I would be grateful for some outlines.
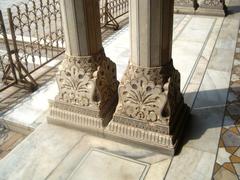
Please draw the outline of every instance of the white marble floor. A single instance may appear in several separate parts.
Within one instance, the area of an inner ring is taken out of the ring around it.
[[[37,129],[31,134],[19,145],[0,162],[0,179],[76,179],[77,175],[83,173],[92,177],[101,174],[101,179],[147,179],[151,180],[168,179],[173,180],[178,179],[211,179],[213,172],[224,113],[233,60],[239,25],[238,16],[232,15],[225,18],[216,17],[181,15],[175,16],[174,31],[173,56],[175,66],[180,72],[182,77],[181,88],[184,94],[185,100],[191,108],[192,117],[188,123],[185,132],[184,145],[180,153],[174,157],[170,157],[144,147],[129,145],[111,141],[100,137],[95,137],[82,132],[48,124],[44,121],[47,108],[47,98],[53,98],[57,92],[57,86],[55,82],[50,82],[46,87],[41,89],[12,111],[5,114],[4,119],[11,122],[20,123]],[[106,54],[117,64],[118,74],[118,79],[120,80],[126,67],[129,57],[129,48],[128,43],[129,39],[128,26],[126,26],[115,34],[107,39],[104,43]],[[111,173],[116,171],[115,165],[119,167],[118,176],[116,177]],[[100,162],[104,160],[108,164],[94,163],[95,160]],[[131,168],[124,174],[126,166]],[[109,175],[104,172],[107,168]],[[29,109],[26,113],[25,109]]]
[[[188,87],[188,91],[185,98],[187,103],[191,106],[195,97],[203,75],[206,65],[209,60],[215,44],[214,43],[220,30],[224,18],[216,17],[211,17],[183,15],[175,15],[174,20],[174,33],[173,54],[174,64],[181,74],[181,86],[184,93]],[[17,106],[5,114],[2,118],[8,123],[18,126],[19,124],[28,128],[33,129],[46,120],[44,115],[48,108],[48,99],[54,99],[58,92],[57,84],[54,80],[34,93]],[[128,24],[105,40],[103,44],[105,49],[106,55],[112,59],[117,64],[117,77],[120,82],[129,60],[129,29]],[[200,72],[193,78],[196,67]],[[204,61],[205,65],[197,66],[201,60]]]

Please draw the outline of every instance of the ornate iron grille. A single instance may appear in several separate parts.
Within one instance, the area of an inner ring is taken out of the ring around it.
[[[29,0],[29,3],[22,3],[19,5],[13,5],[13,7],[8,9],[9,23],[12,36],[13,43],[14,49],[16,53],[16,57],[25,67],[28,73],[32,73],[43,66],[51,61],[64,52],[64,44],[62,23],[62,19],[60,9],[60,5],[58,0]]]
[[[34,89],[38,86],[35,80],[32,76],[32,73],[51,62],[65,52],[65,48],[62,20],[59,0],[28,0],[28,3],[19,3],[7,9],[9,28],[8,36],[4,27],[4,36],[0,37],[0,41],[4,39],[4,43],[6,47],[6,53],[0,57],[0,69],[4,84],[9,84],[9,80],[14,80],[14,83],[25,83],[30,89]],[[100,6],[100,15],[101,27],[110,27],[115,29],[119,29],[119,25],[116,19],[117,19],[128,12],[128,0],[99,0]],[[2,17],[1,21],[1,25],[5,25]],[[11,44],[11,49],[9,45],[9,44]]]
[[[1,10],[0,12],[0,35],[4,43],[4,46],[1,47],[2,51],[0,51],[0,75],[1,79],[0,84],[0,90],[3,90],[16,83],[17,79],[17,78],[13,61],[11,55],[9,44],[8,42],[6,30],[2,14]]]
[[[129,9],[129,0],[99,0],[100,6],[100,21],[102,25],[102,27],[111,27],[115,29],[116,31],[119,27],[119,23],[118,25],[117,19],[124,15],[128,13]]]

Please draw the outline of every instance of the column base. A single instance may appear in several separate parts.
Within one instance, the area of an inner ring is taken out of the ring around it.
[[[225,0],[218,0],[206,1],[206,0],[201,3],[203,4],[200,4],[198,9],[197,10],[195,14],[202,15],[208,15],[219,16],[223,17],[228,15],[228,10],[227,6],[228,2],[226,3]]]
[[[190,113],[189,107],[184,104],[181,105],[176,114],[176,121],[174,132],[174,134],[170,135],[165,134],[158,132],[151,131],[151,129],[144,127],[136,127],[125,124],[119,122],[123,121],[128,122],[139,121],[136,119],[127,117],[119,114],[115,114],[112,120],[105,128],[106,118],[111,121],[111,116],[115,108],[109,109],[109,112],[104,118],[100,116],[99,111],[92,109],[67,104],[63,102],[57,101],[50,101],[49,104],[50,104],[49,113],[47,117],[47,121],[52,124],[58,125],[75,129],[78,129],[84,132],[88,132],[95,135],[123,143],[131,143],[152,148],[162,153],[170,155],[174,155],[177,149],[180,140],[182,136],[185,124],[189,117]],[[163,130],[167,126],[162,126]]]
[[[195,14],[196,10],[198,9],[199,5],[197,1],[198,0],[175,0],[174,3],[174,13],[187,14]]]
[[[59,72],[56,77],[59,88],[59,94],[56,96],[55,101],[50,101],[50,106],[48,118],[48,122],[79,129],[93,131],[102,131],[103,127],[107,126],[113,115],[117,102],[118,97],[117,92],[118,85],[119,83],[116,78],[116,66],[110,59],[106,57],[103,48],[100,52],[91,56],[74,56],[66,55],[60,67]]]
[[[176,114],[176,122],[174,132],[174,134],[170,134],[170,135],[152,131],[151,130],[150,128],[133,126],[122,123],[123,121],[128,122],[139,121],[136,119],[130,118],[119,114],[115,114],[113,119],[109,124],[104,131],[105,136],[107,137],[124,143],[129,142],[135,143],[153,148],[161,152],[162,153],[170,155],[174,155],[178,146],[180,140],[182,136],[184,127],[186,122],[188,119],[190,114],[190,110],[188,106],[184,104],[182,104],[181,108],[179,108],[177,113]],[[166,128],[163,125],[162,128]]]
[[[218,16],[222,17],[227,16],[228,12],[227,14],[227,10],[221,9],[204,8],[203,8],[199,8],[194,14],[201,15]]]
[[[109,104],[107,108],[105,108],[109,110],[104,114],[101,114],[101,111],[99,110],[88,107],[83,107],[75,105],[70,104],[56,100],[54,101],[49,101],[49,110],[47,118],[47,120],[49,123],[58,125],[71,128],[78,129],[83,130],[81,131],[93,132],[98,134],[103,132],[104,129],[112,118],[113,113],[114,113],[117,102],[117,96],[116,96],[113,101]]]
[[[179,6],[174,6],[174,13],[179,14],[195,14],[196,11],[195,11],[193,7],[185,6],[187,7]]]

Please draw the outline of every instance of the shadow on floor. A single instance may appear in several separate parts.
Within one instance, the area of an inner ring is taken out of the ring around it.
[[[229,6],[228,9],[228,15],[235,14],[235,13],[239,13],[240,11],[240,6]]]
[[[201,102],[206,102],[206,104],[211,104],[208,106],[204,106],[196,107],[193,105],[190,116],[185,125],[180,143],[176,152],[176,155],[180,153],[184,145],[185,145],[190,141],[200,139],[209,129],[222,127],[224,121],[225,115],[231,118],[232,122],[227,122],[236,125],[240,125],[240,97],[238,94],[234,100],[232,97],[232,92],[236,94],[240,93],[240,83],[239,86],[235,87],[234,92],[232,88],[227,89],[215,90],[208,91],[198,92],[198,94],[207,94],[207,96],[201,96]],[[220,97],[218,99],[216,96],[217,93],[219,95],[228,92],[227,101],[223,102]],[[215,100],[211,102],[209,97],[216,97]],[[206,146],[209,144],[206,142]],[[226,102],[226,106],[225,103]]]

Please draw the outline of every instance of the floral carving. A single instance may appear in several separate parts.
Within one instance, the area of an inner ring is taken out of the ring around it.
[[[101,96],[101,100],[104,105],[108,100],[108,99],[112,98],[114,94],[116,94],[119,82],[117,81],[116,76],[116,66],[110,59],[106,58],[102,60],[101,64],[98,69],[97,74],[98,78],[97,79],[97,85],[99,89],[99,92]]]
[[[113,97],[117,90],[118,82],[116,79],[116,69],[115,64],[105,57],[103,52],[95,56],[82,56],[78,57],[70,56],[66,56],[62,64],[59,72],[57,76],[57,80],[59,88],[58,100],[66,102],[71,104],[83,106],[101,107],[105,105],[109,99]]]
[[[225,5],[225,0],[205,0],[203,1],[201,6],[204,7],[214,8],[215,7],[224,7]]]
[[[180,76],[173,67],[172,64],[165,67],[153,68],[143,68],[129,65],[127,70],[124,75],[123,81],[121,83],[119,87],[119,96],[120,98],[117,110],[117,113],[124,114],[129,117],[145,121],[146,122],[164,122],[168,121],[171,114],[171,106],[175,105],[169,102],[171,100],[181,100],[181,96],[180,89],[176,88],[172,89],[175,86],[179,87],[180,81]],[[178,78],[173,79],[178,81],[173,84],[172,79],[173,74],[177,74]],[[169,90],[174,91],[170,93]]]
[[[149,121],[155,121],[163,116],[160,113],[163,109],[165,105],[167,100],[167,96],[164,88],[160,85],[155,85],[153,82],[149,81],[144,77],[136,79],[134,79],[126,83],[124,87],[122,85],[119,89],[119,91],[122,97],[123,101],[123,106],[122,104],[123,111],[125,111],[127,115],[133,118],[142,119]]]

